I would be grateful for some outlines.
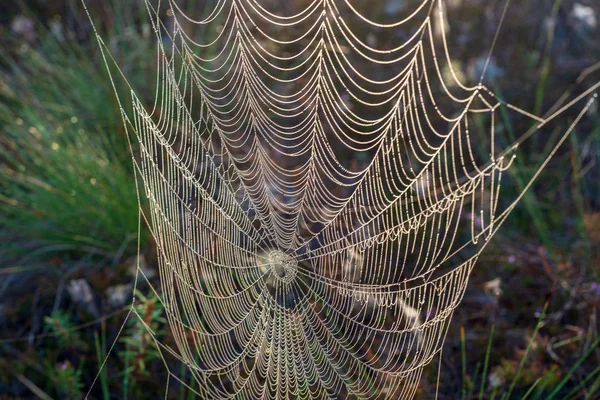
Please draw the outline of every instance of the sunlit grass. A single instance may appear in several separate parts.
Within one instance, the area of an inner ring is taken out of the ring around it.
[[[105,77],[92,60],[80,56],[69,45],[50,40],[37,51],[24,45],[15,56],[3,55],[3,61],[10,68],[1,75],[0,131],[0,227],[9,252],[17,255],[30,252],[29,248],[35,248],[33,255],[57,251],[91,252],[112,257],[118,257],[133,250],[136,243],[138,217],[137,200],[126,138],[122,131],[120,117]]]

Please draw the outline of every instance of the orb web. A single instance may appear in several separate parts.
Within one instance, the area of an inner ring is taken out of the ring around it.
[[[193,379],[184,383],[165,361],[170,377],[206,399],[247,398],[413,398],[425,366],[440,354],[452,315],[462,297],[478,256],[522,195],[501,210],[499,202],[503,176],[512,165],[517,143],[499,148],[495,122],[501,107],[529,117],[536,127],[518,140],[524,140],[569,108],[584,103],[574,123],[555,145],[559,145],[592,103],[595,85],[549,116],[539,117],[501,100],[482,83],[491,53],[487,57],[480,81],[470,87],[461,81],[452,65],[447,43],[443,1],[422,0],[400,10],[392,21],[379,22],[367,15],[369,4],[347,1],[317,0],[278,5],[250,0],[220,0],[190,11],[173,0],[140,0],[155,38],[157,82],[151,102],[134,92],[116,92],[125,124],[132,139],[133,161],[142,204],[140,212],[157,245],[160,281],[156,293],[163,306],[174,344],[155,342],[162,357],[179,359]],[[101,36],[97,35],[109,71],[116,66]],[[483,154],[473,135],[488,137]],[[383,32],[396,40],[377,40]],[[110,79],[122,79],[126,74],[121,71]]]

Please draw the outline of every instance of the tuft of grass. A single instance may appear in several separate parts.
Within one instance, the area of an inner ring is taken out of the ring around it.
[[[537,337],[538,332],[541,325],[546,314],[548,306],[548,302],[547,300],[540,314],[530,339],[516,371],[510,384],[508,391],[502,396],[502,400],[510,399],[513,391],[523,368],[525,364],[528,359],[528,356]],[[537,381],[533,384],[536,385]]]
[[[2,54],[2,65],[8,66],[0,75],[0,188],[0,224],[4,242],[10,241],[4,250],[15,255],[30,254],[29,249],[34,248],[37,255],[54,251],[83,253],[91,252],[113,257],[119,257],[134,250],[137,231],[138,206],[126,137],[122,130],[120,116],[112,94],[106,86],[106,79],[94,61],[81,55],[76,46],[50,38],[36,50],[23,44],[15,55]]]
[[[520,388],[521,395],[516,393],[517,387],[539,331],[544,321],[548,307],[548,302],[546,302],[539,316],[526,348],[517,366],[513,369],[512,364],[507,364],[507,369],[511,367],[512,377],[508,383],[508,390],[501,384],[493,387],[490,394],[486,388],[486,380],[491,357],[493,335],[495,326],[493,323],[490,331],[480,383],[479,392],[476,398],[480,399],[488,398],[494,399],[499,395],[501,400],[509,400],[515,398],[522,400],[529,399],[540,399],[549,400],[559,397],[563,399],[581,398],[592,399],[600,393],[600,367],[596,368],[577,384],[573,386],[569,392],[565,393],[567,385],[581,366],[600,345],[600,340],[597,339],[587,347],[563,377],[560,373],[556,364],[541,374],[531,383]],[[464,330],[461,324],[461,350],[462,372],[462,398],[475,398],[471,391],[466,397],[465,382],[469,381],[466,370],[466,360]],[[530,378],[526,380],[531,382]],[[476,377],[473,382],[477,381]]]

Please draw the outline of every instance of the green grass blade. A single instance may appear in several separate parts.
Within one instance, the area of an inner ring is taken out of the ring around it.
[[[585,377],[582,382],[574,388],[566,395],[564,400],[569,400],[577,394],[581,392],[580,391],[587,383],[589,381],[596,377],[596,381],[591,385],[592,387],[589,392],[595,392],[592,390],[596,384],[600,384],[600,376],[598,376],[600,372],[600,366],[599,366]]]
[[[552,400],[559,392],[562,388],[570,379],[573,374],[579,367],[583,362],[600,344],[600,340],[596,340],[589,348],[582,357],[580,357],[577,361],[571,368],[565,376],[549,395],[546,400]]]
[[[101,349],[100,339],[96,331],[94,334],[96,354],[98,362],[98,368],[103,370],[100,373],[100,379],[102,391],[103,399],[106,400],[110,400],[110,396],[108,384],[107,372],[106,368],[103,368],[102,361],[104,358],[103,353]]]
[[[534,342],[546,312],[548,306],[548,302],[547,300],[539,317],[530,340],[523,356],[520,361],[519,365],[510,385],[508,391],[502,397],[502,399],[510,399],[515,386],[518,379],[530,352],[533,342]]]
[[[484,392],[486,379],[487,377],[487,373],[491,351],[491,346],[493,338],[494,333],[495,325],[496,324],[492,323],[489,336],[486,352],[484,364],[483,371],[481,378],[480,390],[478,400],[482,400]]]
[[[466,353],[465,332],[464,327],[461,322],[460,333],[461,348],[462,378],[462,392],[461,399],[466,400],[466,395],[467,390],[466,386],[467,384],[466,361]]]
[[[538,378],[531,386],[523,396],[521,399],[522,400],[526,400],[540,382],[542,379],[543,378]]]

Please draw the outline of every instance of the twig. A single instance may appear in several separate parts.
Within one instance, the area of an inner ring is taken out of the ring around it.
[[[32,392],[41,399],[46,400],[53,400],[53,398],[46,393],[40,388],[27,378],[23,375],[19,373],[14,373],[14,376],[24,385]]]

